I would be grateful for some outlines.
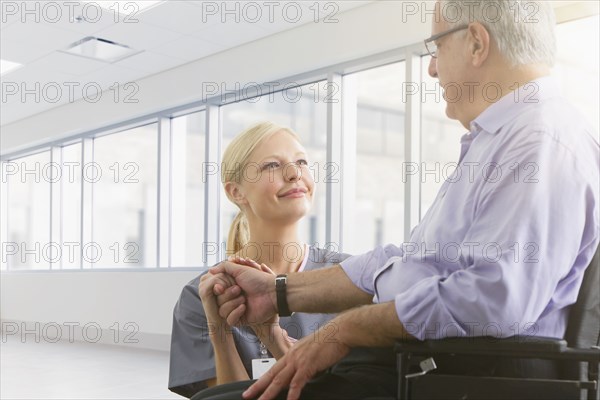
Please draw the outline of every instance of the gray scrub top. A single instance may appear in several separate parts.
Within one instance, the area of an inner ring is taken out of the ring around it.
[[[213,348],[209,338],[207,321],[198,290],[201,275],[188,283],[183,289],[180,297],[174,309],[171,342],[169,381],[168,386],[170,390],[183,396],[190,397],[206,387],[205,381],[216,377]],[[288,332],[289,336],[298,339],[308,335],[321,327],[328,321],[332,319],[337,314],[318,314],[294,313],[291,317],[280,317],[280,326]],[[251,359],[260,358],[260,342],[250,327],[233,327],[234,339],[238,352],[246,370],[251,378]],[[337,264],[349,256],[338,253],[310,246],[309,252],[304,271],[322,268]]]

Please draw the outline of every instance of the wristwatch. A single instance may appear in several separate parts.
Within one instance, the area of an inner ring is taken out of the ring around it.
[[[287,300],[287,274],[282,274],[276,276],[275,283],[276,295],[277,301],[278,313],[280,317],[289,317],[292,313],[290,312]]]

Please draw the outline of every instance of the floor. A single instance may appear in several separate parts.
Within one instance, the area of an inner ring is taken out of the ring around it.
[[[4,337],[0,345],[0,399],[183,399],[182,397],[168,391],[167,387],[168,365],[168,352],[128,348],[121,346],[76,342],[60,341],[55,343],[28,341],[24,344],[17,335]]]

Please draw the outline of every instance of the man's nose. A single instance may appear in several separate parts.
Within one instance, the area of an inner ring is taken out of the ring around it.
[[[437,73],[437,62],[436,58],[432,57],[431,56],[429,65],[428,70],[429,75],[434,78],[437,78],[438,74]]]

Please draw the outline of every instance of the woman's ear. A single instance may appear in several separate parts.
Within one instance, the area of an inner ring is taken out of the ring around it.
[[[247,200],[243,191],[239,184],[235,182],[226,182],[224,187],[227,195],[230,200],[238,205],[247,204]]]
[[[473,66],[478,67],[482,65],[488,57],[490,49],[490,35],[486,28],[479,22],[470,23],[468,30],[469,34],[469,52],[472,60]]]

